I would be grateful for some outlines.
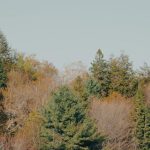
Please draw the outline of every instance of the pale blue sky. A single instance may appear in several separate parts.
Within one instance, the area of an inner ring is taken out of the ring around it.
[[[108,57],[112,54],[117,55],[122,49],[127,54],[128,54],[136,67],[142,65],[144,61],[150,63],[150,0],[73,0],[4,0],[0,0],[0,28],[7,38],[11,46],[12,47],[27,54],[36,54],[38,59],[43,60],[47,60],[52,63],[57,67],[61,69],[64,65],[76,61],[81,60],[88,66],[89,66],[98,48],[102,49],[106,57]]]

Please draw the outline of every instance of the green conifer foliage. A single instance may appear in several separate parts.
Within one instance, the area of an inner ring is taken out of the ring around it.
[[[135,135],[137,142],[137,144],[139,148],[139,150],[150,150],[150,109],[144,102],[144,98],[143,94],[140,90],[137,92],[136,99],[136,107],[135,111],[136,113],[135,120],[136,126]]]
[[[145,149],[148,149],[146,150],[150,149],[150,108],[146,106],[145,111],[145,115],[146,113],[145,118],[145,128],[144,141]]]
[[[3,102],[3,95],[1,91],[0,92],[0,133],[4,132],[3,131],[4,125],[7,119],[7,116],[4,111]],[[3,88],[7,87],[6,86],[7,77],[3,67],[3,65],[0,61],[0,89]]]
[[[81,102],[86,109],[90,103],[89,102],[89,98],[88,100],[89,94],[86,89],[85,84],[86,84],[86,80],[84,79],[82,78],[84,77],[78,76],[77,77],[73,82],[72,85],[72,90],[75,95],[79,97],[79,99],[78,97],[80,104]]]
[[[0,88],[6,87],[7,76],[5,71],[4,70],[3,64],[0,62]]]
[[[41,134],[42,140],[42,145],[41,150],[95,150],[101,148],[99,147],[102,141],[99,135],[97,134],[96,129],[90,119],[88,118],[85,110],[81,103],[78,102],[78,100],[74,94],[66,87],[62,87],[54,94],[49,104],[43,113],[45,118],[45,122],[42,128]]]
[[[137,90],[137,80],[135,76],[135,72],[133,71],[133,67],[131,62],[129,61],[129,57],[127,55],[121,54],[121,56],[116,58],[111,58],[109,62],[110,74],[111,81],[111,85],[110,89],[113,91],[119,92],[121,94],[127,97],[131,97],[135,95]]]
[[[98,90],[99,95],[103,97],[108,95],[109,91],[110,83],[110,74],[108,64],[104,58],[103,59],[103,54],[101,50],[99,48],[96,54],[95,60],[92,62],[92,66],[91,66],[90,70],[92,74],[92,76],[95,81],[90,81],[89,83],[89,87],[90,85],[91,83],[91,87],[88,88],[91,89],[92,89],[93,86],[94,88],[94,89],[90,91],[94,91],[97,92],[94,90]]]
[[[100,97],[102,96],[102,88],[99,83],[99,82],[93,79],[89,79],[86,84],[86,89],[88,94],[89,92],[89,95]]]
[[[14,63],[16,62],[16,57],[15,55],[17,54],[13,53],[13,52],[11,48],[10,48],[6,39],[2,32],[0,30],[0,61],[3,63],[5,71],[9,71]]]

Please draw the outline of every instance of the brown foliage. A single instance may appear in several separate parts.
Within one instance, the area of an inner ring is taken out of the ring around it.
[[[49,97],[51,92],[56,89],[56,84],[54,78],[49,76],[41,76],[36,80],[34,81],[29,78],[28,74],[25,73],[21,71],[17,71],[13,70],[9,72],[8,77],[8,81],[7,88],[3,90],[3,94],[5,98],[4,105],[5,109],[10,116],[9,120],[7,122],[5,130],[6,132],[5,140],[3,140],[3,143],[5,147],[9,145],[15,149],[16,150],[20,148],[20,149],[24,150],[28,149],[27,146],[31,149],[34,149],[35,145],[38,143],[37,136],[38,138],[38,131],[39,123],[37,123],[37,119],[33,117],[31,118],[31,114],[33,114],[33,112],[37,112],[43,106],[47,103]],[[37,143],[33,144],[33,140],[34,142],[36,141]],[[31,144],[33,147],[31,148]]]
[[[130,101],[120,95],[116,93],[113,93],[108,97],[101,100],[93,100],[91,112],[92,117],[95,119],[96,119],[98,130],[100,133],[107,137],[107,139],[104,145],[104,149],[109,150],[127,150],[125,149],[131,150],[135,150],[134,141],[133,143],[132,134],[132,125],[131,116],[132,107],[133,107]]]
[[[3,91],[3,92],[5,99],[5,109],[13,114],[19,116],[17,117],[21,116],[22,119],[27,115],[33,110],[37,110],[46,103],[47,100],[50,92],[53,90],[55,85],[52,79],[50,78],[43,78],[35,82],[28,79],[28,78],[26,75],[19,72],[13,71],[11,71],[8,76],[9,78],[8,86],[6,90]]]
[[[40,144],[40,127],[43,119],[42,118],[38,113],[34,112],[30,113],[28,118],[27,119],[23,128],[19,130],[15,137],[14,137],[12,142],[11,144],[14,150],[37,150]]]

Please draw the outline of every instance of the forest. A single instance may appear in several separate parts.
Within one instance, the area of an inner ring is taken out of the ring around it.
[[[81,62],[71,64],[65,67],[63,71],[59,71],[53,64],[47,61],[39,61],[34,56],[19,53],[9,46],[8,42],[4,34],[0,31],[0,150],[150,150],[150,66],[146,63],[141,65],[140,69],[135,69],[128,55],[121,53],[118,57],[112,56],[106,60],[103,51],[98,49],[94,59],[91,63],[91,67],[87,70]]]

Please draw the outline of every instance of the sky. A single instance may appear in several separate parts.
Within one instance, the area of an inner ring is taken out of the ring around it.
[[[94,59],[95,54],[98,48],[101,48],[106,58],[112,55],[118,56],[121,51],[129,55],[131,60],[134,62],[134,66],[137,67],[141,66],[145,62],[150,63],[150,0],[0,0],[0,29],[6,37],[11,47],[15,49],[19,52],[22,52],[28,55],[33,54],[40,60],[47,60],[53,63],[57,68],[61,69],[68,64],[80,60],[88,67],[90,66],[90,62]]]

